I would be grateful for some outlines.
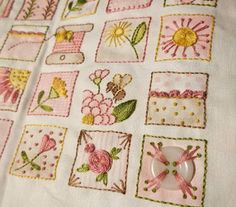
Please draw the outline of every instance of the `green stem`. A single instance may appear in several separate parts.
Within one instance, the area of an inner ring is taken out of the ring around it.
[[[101,87],[100,89],[100,84],[96,86],[98,86],[98,95],[100,93]]]
[[[128,41],[133,49],[135,53],[137,59],[139,59],[138,53],[135,47],[132,43],[130,39],[126,36],[124,36]]]
[[[14,170],[17,171],[25,167],[30,164],[36,159],[40,156],[41,153],[38,153],[35,157],[25,164],[20,167]]]
[[[41,105],[45,103],[49,100],[51,99],[49,97],[47,98],[35,107],[31,112],[32,113],[36,111]]]

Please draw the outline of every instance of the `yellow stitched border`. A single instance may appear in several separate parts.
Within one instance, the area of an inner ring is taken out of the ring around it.
[[[138,198],[142,199],[159,203],[163,204],[167,204],[175,206],[184,207],[195,207],[197,206],[193,206],[178,204],[170,202],[154,200],[149,198],[140,196],[138,195],[139,179],[142,167],[142,163],[144,152],[144,148],[145,140],[148,138],[155,138],[168,140],[172,140],[179,141],[177,140],[194,141],[198,142],[196,141],[204,142],[204,173],[203,178],[202,193],[201,206],[198,207],[204,207],[205,193],[206,188],[206,184],[207,166],[208,166],[207,159],[207,144],[208,144],[207,140],[203,139],[187,138],[176,138],[160,136],[156,136],[152,135],[144,134],[143,137],[141,153],[139,170],[138,171],[138,175],[136,185],[136,192],[135,197]]]
[[[32,124],[28,124],[30,125],[25,125],[23,131],[22,136],[21,134],[20,140],[18,144],[17,149],[16,149],[14,157],[10,165],[9,170],[9,174],[15,176],[23,178],[28,178],[36,180],[55,180],[56,178],[56,173],[59,161],[63,150],[65,137],[68,129],[60,126],[52,125],[48,125]],[[62,129],[64,130],[63,140],[62,145],[61,143],[61,148],[58,159],[56,161],[55,167],[54,171],[53,176],[52,178],[47,178],[28,176],[19,175],[12,172],[12,168],[15,162],[16,158],[18,152],[22,141],[24,137],[25,133],[27,129],[32,127],[42,127],[57,128]]]
[[[203,14],[188,14],[182,13],[184,14],[169,14],[161,16],[161,24],[158,39],[158,43],[155,55],[155,62],[164,61],[184,60],[201,60],[210,62],[211,61],[212,53],[211,55],[212,51],[213,36],[215,25],[215,17],[213,15]],[[212,26],[211,35],[211,39],[209,47],[209,57],[207,58],[172,58],[158,59],[158,52],[159,52],[161,36],[163,31],[163,18],[169,16],[205,16],[212,17]]]
[[[64,9],[61,16],[61,20],[67,20],[79,18],[85,16],[89,16],[94,14],[98,11],[97,10],[100,0],[98,0],[96,5],[94,9],[94,10],[89,13],[82,14],[78,16],[66,18],[64,17],[65,15],[66,9],[70,0],[67,0],[66,4],[65,5]]]
[[[178,4],[169,4],[165,2],[168,0],[164,0],[163,6],[165,7],[176,6],[206,6],[213,7],[217,7],[218,1],[219,0],[216,0],[215,5],[207,4],[199,4],[201,3],[193,4],[195,3],[191,4],[193,3]]]

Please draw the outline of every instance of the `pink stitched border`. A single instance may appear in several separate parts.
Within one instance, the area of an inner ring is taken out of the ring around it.
[[[13,5],[15,1],[16,0],[9,0],[9,1],[5,8],[3,12],[0,16],[0,18],[5,18],[9,16],[11,11],[13,7]]]
[[[109,9],[110,3],[112,0],[108,0],[108,5],[107,3],[106,11],[107,13],[118,12],[128,10],[133,10],[146,8],[150,6],[151,6],[153,0],[150,0],[149,3],[148,3],[145,5],[140,5],[142,6],[138,5],[137,5],[133,7],[129,7],[131,6],[127,7],[119,8],[117,10],[115,9],[111,10],[113,9]]]
[[[68,117],[70,115],[70,111],[72,103],[72,100],[74,95],[74,91],[76,83],[79,73],[79,71],[59,71],[58,73],[72,73],[76,72],[75,82],[72,88],[71,99],[70,97],[69,106],[68,114],[66,115],[47,114],[30,114],[30,110],[34,99],[36,95],[36,92],[38,88],[40,82],[42,78],[42,75],[46,73],[41,73],[36,86],[34,89],[34,93],[31,100],[30,105],[28,109],[27,115],[30,116],[38,115],[41,116],[51,116],[64,117]],[[46,74],[53,74],[58,72],[54,71],[56,72],[50,72]]]
[[[2,151],[0,151],[0,161],[1,159],[1,158],[5,149],[7,143],[10,135],[11,131],[14,121],[7,119],[0,119],[2,121],[12,122],[11,123],[10,128],[9,128],[7,137],[6,138],[4,145],[2,149]]]
[[[146,55],[146,51],[148,43],[149,31],[150,26],[152,19],[152,17],[148,16],[146,17],[134,17],[118,19],[106,21],[103,28],[100,38],[99,43],[96,50],[95,57],[95,62],[98,63],[139,63],[144,62]],[[98,50],[100,46],[102,41],[102,37],[104,33],[106,26],[107,22],[119,21],[123,20],[132,19],[141,19],[144,18],[149,18],[148,27],[146,37],[146,44],[144,50],[143,59],[139,61],[97,61],[97,58]]]

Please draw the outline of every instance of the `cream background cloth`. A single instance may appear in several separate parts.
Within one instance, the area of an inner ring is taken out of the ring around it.
[[[30,206],[39,207],[45,206],[56,207],[68,206],[73,207],[90,207],[94,206],[113,207],[169,206],[163,204],[142,200],[135,197],[137,175],[139,164],[142,138],[143,134],[172,137],[186,137],[203,138],[208,140],[208,168],[205,203],[205,207],[234,207],[236,203],[236,166],[235,162],[236,156],[236,83],[236,72],[235,68],[236,62],[235,54],[236,48],[236,4],[235,0],[219,0],[217,8],[190,6],[163,7],[163,1],[154,1],[151,7],[144,9],[126,11],[108,14],[104,11],[108,1],[101,0],[96,14],[63,22],[59,20],[65,3],[61,0],[49,29],[48,36],[60,25],[67,24],[94,23],[93,32],[87,33],[81,49],[85,54],[85,61],[82,65],[47,66],[44,61],[52,46],[53,42],[47,42],[42,49],[36,63],[30,63],[19,61],[0,60],[0,65],[16,68],[24,68],[32,71],[30,81],[20,105],[18,112],[0,112],[0,117],[14,120],[14,125],[5,150],[0,162],[0,207]],[[67,183],[75,154],[77,139],[81,129],[94,129],[123,131],[133,134],[130,152],[127,189],[126,195],[116,193],[69,187]],[[200,129],[160,126],[145,126],[144,121],[148,88],[152,71],[166,71],[164,70],[190,72],[206,72],[210,74],[207,103],[207,124],[206,129]],[[82,98],[82,90],[87,81],[84,77],[88,77],[90,73],[99,68],[107,68],[117,72],[123,73],[128,71],[133,74],[135,82],[130,88],[138,101],[136,112],[131,118],[119,124],[111,126],[99,126],[87,127],[80,123],[81,115],[79,108]],[[196,13],[211,14],[216,17],[216,24],[213,39],[212,58],[211,62],[201,61],[176,61],[154,62],[154,58],[160,26],[160,16],[172,13]],[[32,123],[47,124],[54,124],[69,128],[65,141],[64,147],[57,171],[57,177],[55,181],[34,180],[15,177],[7,174],[24,125]],[[127,17],[134,17],[136,16],[152,16],[146,59],[143,63],[117,64],[106,64],[94,63],[94,56],[103,26],[105,21]],[[80,72],[77,83],[70,116],[66,118],[41,116],[26,116],[27,111],[33,91],[33,86],[37,79],[40,72],[61,71],[79,70]],[[1,46],[12,24],[21,24],[14,19],[22,4],[22,0],[15,2],[13,9],[9,18],[0,20],[0,40]],[[28,22],[32,24],[41,24],[38,22]]]

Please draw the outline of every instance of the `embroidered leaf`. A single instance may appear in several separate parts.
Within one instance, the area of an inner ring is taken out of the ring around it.
[[[103,172],[105,173],[100,173],[96,178],[96,182],[101,182],[102,181],[104,185],[106,185],[107,187],[108,181],[108,176],[107,172]]]
[[[88,0],[77,0],[77,5],[82,5],[88,2],[86,1]]]
[[[105,172],[103,178],[103,184],[107,186],[108,182],[108,176],[107,172]]]
[[[47,112],[52,112],[53,110],[54,109],[50,106],[46,105],[40,105],[40,108]]]
[[[87,164],[82,164],[82,166],[78,168],[77,169],[78,172],[87,172],[91,169],[89,169],[89,165]]]
[[[123,149],[119,148],[113,147],[111,151],[111,156],[113,160],[117,160],[120,158],[117,156],[121,151]]]
[[[28,163],[29,161],[29,159],[27,153],[24,151],[22,151],[21,154],[21,156],[23,160],[24,161]]]
[[[31,162],[31,164],[32,168],[38,171],[42,170],[41,169],[41,168],[38,164]]]
[[[100,173],[96,178],[96,182],[101,182],[103,180],[104,174],[105,173]]]
[[[42,91],[39,92],[38,96],[37,103],[40,104],[43,97],[45,93],[46,92],[42,90]]]
[[[53,15],[55,7],[56,7],[56,3],[55,0],[47,0],[47,4],[45,8],[43,9],[44,13],[42,13],[42,16],[45,18],[43,19],[47,19],[49,18]]]
[[[135,111],[137,100],[130,100],[126,102],[124,102],[115,107],[114,108],[112,113],[116,118],[116,122],[121,122],[129,118],[133,113]]]
[[[68,10],[72,10],[73,5],[73,1],[71,1],[68,5]]]
[[[37,0],[31,0],[27,2],[27,8],[23,10],[24,16],[23,14],[23,19],[26,20],[29,18],[31,18],[34,14],[35,16],[34,11],[36,8],[37,4]]]
[[[143,38],[145,35],[147,28],[146,24],[147,23],[143,22],[139,24],[136,28],[131,39],[131,43],[133,46],[138,44]]]

